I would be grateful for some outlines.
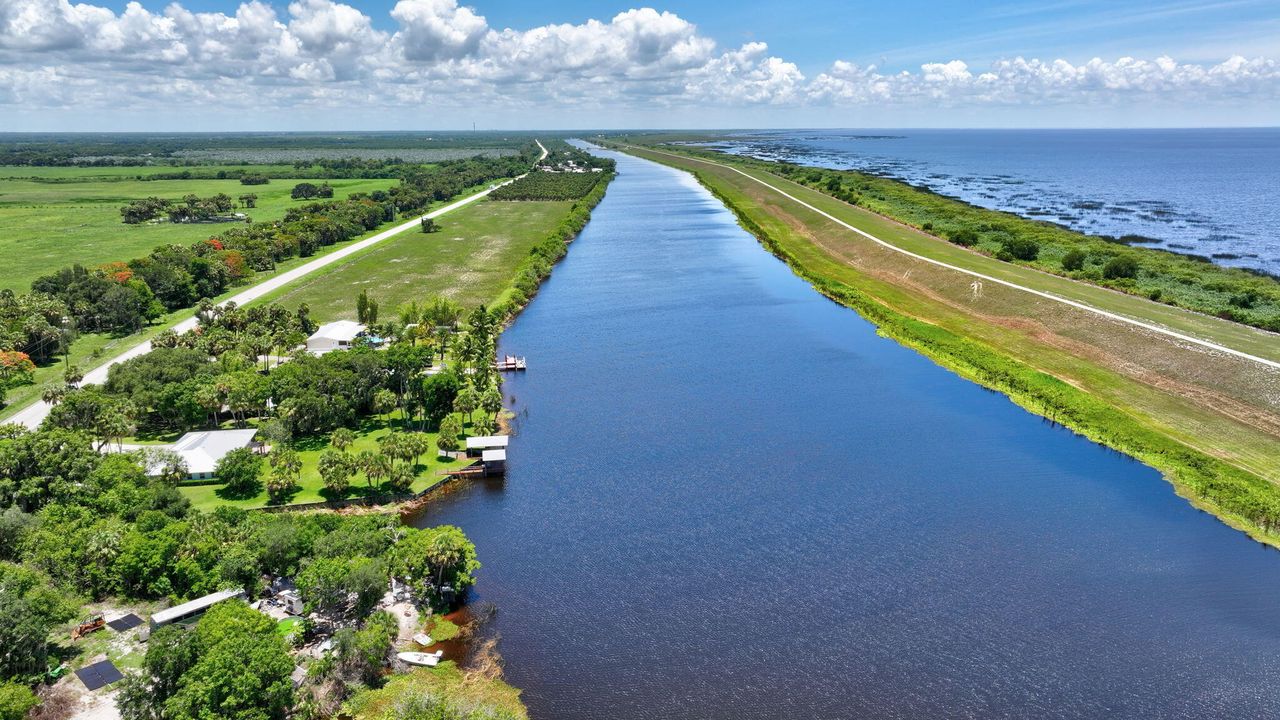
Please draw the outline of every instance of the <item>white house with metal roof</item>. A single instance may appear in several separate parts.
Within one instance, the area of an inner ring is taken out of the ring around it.
[[[357,338],[367,329],[363,324],[348,320],[340,320],[321,325],[307,340],[306,349],[313,354],[318,355],[332,351],[349,349]]]
[[[218,462],[232,450],[255,447],[254,437],[257,429],[243,429],[189,432],[172,445],[164,446],[146,446],[146,449],[163,449],[172,451],[180,457],[186,465],[190,479],[209,479],[214,477],[214,472]],[[159,467],[150,469],[153,474],[158,474]]]

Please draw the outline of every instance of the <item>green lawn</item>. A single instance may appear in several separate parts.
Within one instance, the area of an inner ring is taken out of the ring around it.
[[[406,232],[344,262],[328,267],[259,301],[282,303],[291,308],[307,302],[315,319],[322,321],[355,318],[355,297],[363,288],[380,303],[382,318],[392,317],[397,306],[412,300],[421,300],[437,294],[452,298],[466,307],[497,301],[511,283],[518,265],[532,247],[554,230],[572,206],[568,201],[505,202],[483,200],[440,218],[441,231],[433,233]]]
[[[119,170],[135,175],[142,171],[179,171],[183,168],[0,168],[0,256],[7,260],[0,269],[0,288],[26,293],[35,278],[76,262],[88,266],[140,257],[159,245],[171,243],[187,244],[215,235],[234,224],[123,224],[118,209],[131,200],[153,196],[176,199],[191,193],[204,197],[224,192],[234,198],[250,193],[258,195],[257,208],[240,210],[256,221],[279,219],[289,207],[305,202],[290,199],[291,188],[302,180],[272,180],[268,185],[244,186],[237,180],[169,180],[147,181],[120,178]],[[386,189],[399,182],[393,179],[329,180],[339,200],[351,193]],[[23,172],[30,175],[39,170],[41,175],[85,181],[51,183],[7,176]]]
[[[300,439],[295,445],[302,463],[298,490],[286,500],[286,504],[304,504],[337,499],[326,492],[317,469],[319,458],[323,451],[329,448],[328,437]],[[270,504],[265,488],[265,481],[271,470],[264,461],[262,473],[263,487],[252,497],[237,497],[226,494],[221,485],[193,485],[180,487],[181,493],[190,499],[197,509],[208,511],[220,505],[231,505],[248,509],[265,507]],[[438,456],[434,448],[438,433],[428,433],[432,450],[422,456],[417,466],[417,477],[412,486],[412,491],[416,493],[441,482],[447,477],[439,472],[447,468],[464,466],[464,462]],[[389,426],[378,419],[367,419],[365,425],[356,431],[357,439],[346,452],[354,454],[364,450],[379,451],[378,440],[399,426],[400,421],[393,418]],[[344,498],[356,498],[388,492],[381,488],[369,488],[363,473],[351,478],[351,485]]]

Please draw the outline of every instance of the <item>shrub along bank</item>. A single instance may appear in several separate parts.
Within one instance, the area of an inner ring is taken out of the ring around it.
[[[700,182],[733,211],[741,225],[774,254],[826,296],[854,310],[878,327],[880,334],[900,342],[969,379],[1008,395],[1017,404],[1109,447],[1125,453],[1161,471],[1184,496],[1262,541],[1280,546],[1277,525],[1280,521],[1280,489],[1259,477],[1182,444],[1082,390],[1001,353],[993,347],[898,312],[853,287],[809,269],[789,250],[785,241],[772,236],[701,173],[695,172]]]

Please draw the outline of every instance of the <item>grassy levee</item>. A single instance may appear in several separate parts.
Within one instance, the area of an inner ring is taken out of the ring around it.
[[[1280,546],[1280,487],[1280,427],[1275,410],[1274,384],[1270,397],[1249,397],[1257,385],[1233,388],[1215,386],[1227,367],[1257,374],[1259,383],[1275,382],[1276,374],[1246,366],[1247,360],[1221,357],[1070,308],[1012,289],[989,289],[981,301],[965,302],[971,277],[888,251],[776,192],[776,187],[886,241],[908,243],[912,250],[933,258],[936,252],[957,266],[967,259],[982,263],[983,273],[1059,293],[1058,283],[1077,283],[973,254],[813,191],[760,172],[768,187],[726,169],[690,158],[628,146],[627,152],[691,172],[737,216],[742,225],[824,295],[855,310],[877,326],[880,333],[914,349],[964,377],[1005,394],[1021,406],[1160,470],[1183,497],[1265,543]],[[1278,349],[1260,340],[1268,335],[1220,321],[1091,286],[1072,296],[1090,303],[1099,295],[1112,311],[1148,320],[1141,303],[1152,306],[1170,325],[1225,344],[1244,337],[1246,349],[1274,358]],[[1167,378],[1166,367],[1149,368],[1138,362],[1167,362],[1171,354],[1188,366],[1209,363],[1208,377]],[[1087,324],[1092,335],[1071,335]],[[1113,345],[1096,340],[1105,333]]]

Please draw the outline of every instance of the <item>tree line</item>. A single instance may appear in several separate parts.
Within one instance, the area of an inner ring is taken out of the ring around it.
[[[234,210],[236,204],[231,197],[224,193],[219,193],[207,198],[201,198],[194,194],[188,194],[178,201],[151,196],[144,199],[131,201],[119,209],[125,224],[140,224],[166,215],[170,222],[178,223],[189,222],[206,222],[226,217]],[[256,200],[256,196],[242,195],[240,200],[250,206]]]

